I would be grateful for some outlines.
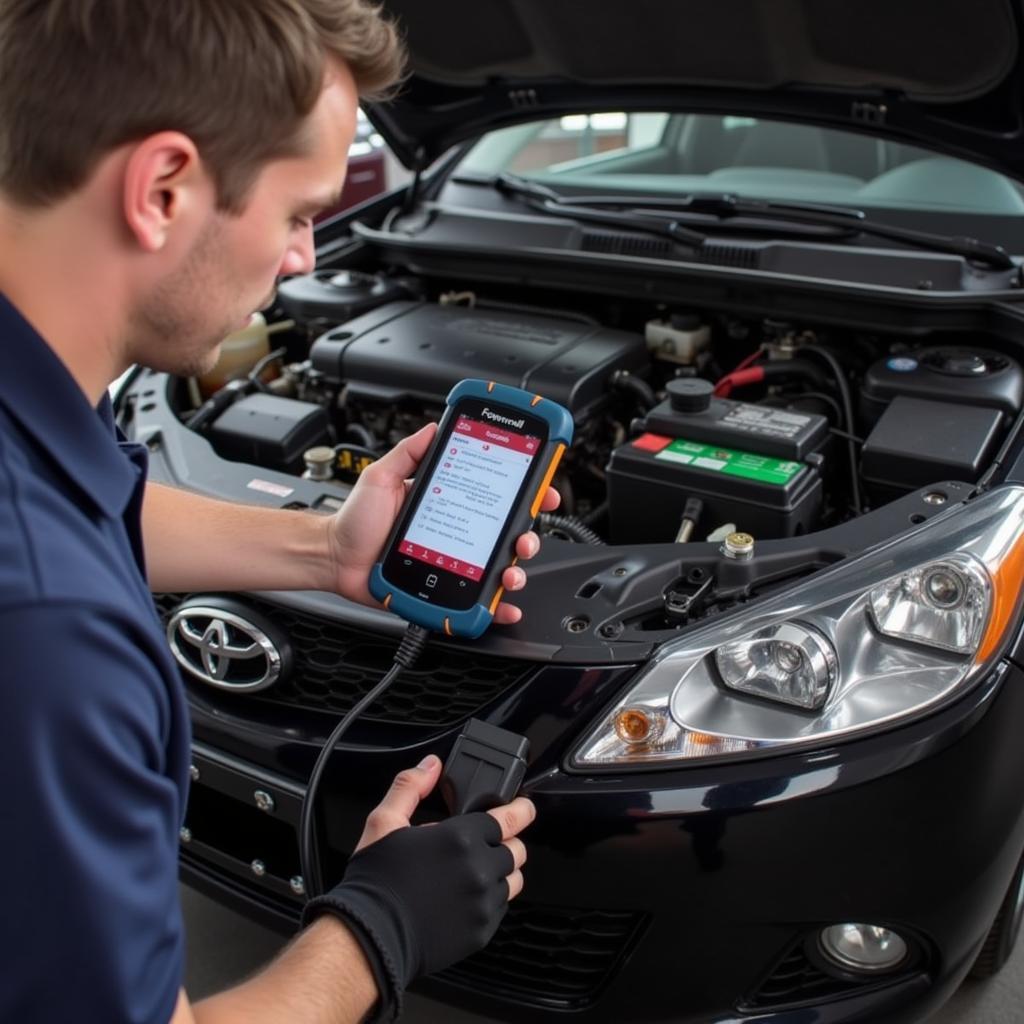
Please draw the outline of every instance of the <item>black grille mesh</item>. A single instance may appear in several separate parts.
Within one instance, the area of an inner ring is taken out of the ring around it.
[[[540,1005],[575,1008],[592,1001],[609,980],[642,927],[643,915],[634,912],[589,910],[533,905],[517,900],[512,903],[495,936],[484,950],[437,975],[439,979]]]
[[[774,1008],[820,1001],[889,984],[906,975],[889,975],[882,979],[872,978],[857,980],[834,977],[817,967],[807,955],[802,943],[787,953],[742,1009],[752,1010]]]
[[[391,665],[398,641],[369,634],[337,622],[247,597],[243,601],[272,622],[291,639],[295,663],[291,675],[268,690],[248,695],[231,695],[232,708],[241,709],[241,701],[289,706],[335,714],[344,713],[375,685]],[[427,725],[447,725],[463,720],[524,679],[535,667],[527,662],[499,658],[428,644],[415,667],[406,669],[364,716],[372,720]],[[157,606],[165,622],[186,596],[165,593],[156,597]],[[207,698],[213,691],[204,690]]]

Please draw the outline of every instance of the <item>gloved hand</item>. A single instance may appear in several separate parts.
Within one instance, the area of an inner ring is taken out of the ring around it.
[[[512,898],[522,889],[521,867],[527,854],[516,834],[533,820],[533,805],[523,797],[490,812],[456,816],[435,824],[413,828],[408,821],[417,804],[436,784],[441,770],[438,758],[429,758],[419,768],[400,773],[385,799],[371,815],[357,851],[350,860],[343,881],[329,892],[308,902],[303,912],[303,925],[326,911],[340,917],[359,941],[374,972],[381,997],[373,1020],[386,1021],[398,1018],[404,989],[415,977],[437,971],[483,948],[494,934]]]

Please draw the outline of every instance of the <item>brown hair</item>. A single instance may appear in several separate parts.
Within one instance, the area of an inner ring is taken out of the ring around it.
[[[341,59],[351,70],[361,97],[382,99],[401,77],[405,53],[393,25],[365,0],[0,0],[0,191],[24,206],[44,206],[79,188],[105,153],[123,144],[162,130],[178,130],[193,139],[216,185],[220,207],[237,213],[261,167],[270,159],[297,151],[304,121],[319,97],[328,59]]]

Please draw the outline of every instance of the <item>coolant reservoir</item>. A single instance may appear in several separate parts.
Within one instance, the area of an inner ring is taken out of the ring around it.
[[[264,316],[259,312],[253,313],[247,326],[228,335],[222,343],[218,361],[208,373],[198,378],[199,387],[203,398],[207,398],[222,387],[229,380],[245,377],[262,357],[269,354],[270,349],[268,328]]]

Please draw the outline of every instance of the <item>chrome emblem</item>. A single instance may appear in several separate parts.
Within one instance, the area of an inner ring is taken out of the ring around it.
[[[179,664],[194,677],[212,686],[235,692],[254,692],[268,688],[276,682],[282,671],[282,654],[272,639],[260,628],[240,615],[222,608],[200,605],[186,605],[175,612],[168,621],[167,636],[172,653]]]

